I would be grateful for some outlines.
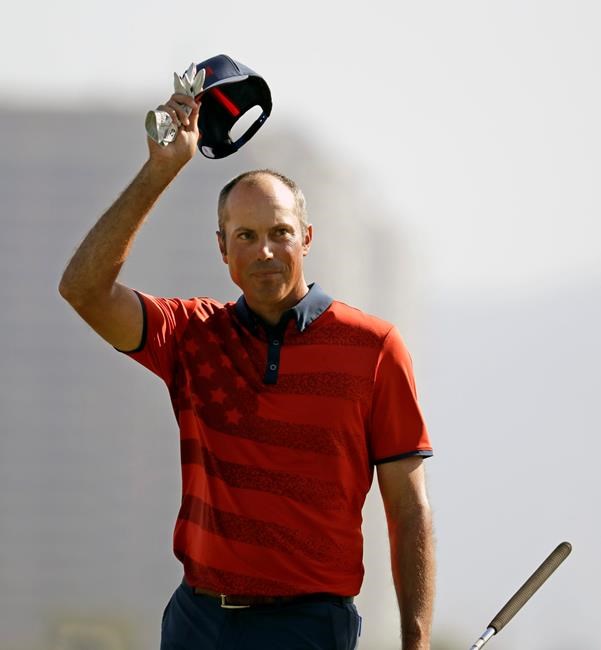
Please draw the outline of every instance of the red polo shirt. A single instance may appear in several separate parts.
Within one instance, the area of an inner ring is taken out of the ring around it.
[[[431,444],[417,401],[410,357],[395,326],[328,297],[316,284],[308,293],[274,328],[266,326],[249,310],[243,297],[236,303],[221,304],[209,298],[171,299],[139,294],[144,312],[144,335],[139,349],[128,354],[162,378],[168,387],[180,431],[183,495],[174,535],[174,552],[182,563],[189,584],[224,594],[285,595],[317,592],[356,595],[363,579],[361,510],[372,481],[374,465],[413,455],[431,456]]]

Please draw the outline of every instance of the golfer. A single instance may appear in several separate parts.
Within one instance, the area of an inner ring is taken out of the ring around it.
[[[307,284],[302,267],[313,238],[302,192],[293,181],[272,170],[250,171],[228,182],[219,195],[217,244],[241,297],[224,305],[209,297],[187,299],[158,297],[126,287],[116,280],[136,235],[160,195],[197,151],[199,103],[175,93],[163,107],[181,127],[175,141],[164,147],[148,140],[149,155],[139,174],[90,231],[69,262],[60,284],[60,293],[103,339],[165,380],[180,432],[183,493],[174,533],[174,553],[183,564],[183,579],[167,604],[162,619],[161,650],[349,650],[357,646],[361,621],[353,602],[363,581],[361,511],[376,470],[388,522],[393,576],[400,611],[402,650],[428,650],[434,585],[434,564],[430,509],[426,493],[423,460],[433,452],[418,403],[409,355],[395,326],[334,299],[316,284]],[[192,108],[189,118],[180,105]]]

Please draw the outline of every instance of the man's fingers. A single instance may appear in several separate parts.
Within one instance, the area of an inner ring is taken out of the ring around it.
[[[196,106],[194,99],[186,95],[174,93],[168,101],[164,104],[160,105],[157,109],[167,112],[171,117],[175,125],[179,128],[181,125],[188,126],[190,122],[188,117],[191,112]]]
[[[194,102],[194,98],[188,95],[180,94],[175,92],[171,97],[169,101],[174,101],[179,104],[184,104],[190,106],[192,109]]]
[[[159,105],[156,110],[165,112],[169,114],[174,124],[179,128],[181,124],[181,121],[178,113],[173,106],[168,103],[167,104]]]
[[[169,100],[167,105],[177,116],[178,124],[188,125],[188,116],[191,110],[190,106],[180,104],[173,100]]]
[[[193,128],[197,123],[200,110],[201,103],[200,100],[197,102],[195,101],[191,112],[189,116],[189,120],[190,124]]]
[[[195,105],[194,100],[191,96],[174,93],[168,103],[170,105],[177,111],[181,121],[184,125],[188,125],[188,117]]]
[[[191,112],[189,116],[189,125],[185,127],[186,131],[191,132],[198,131],[198,140],[202,139],[202,134],[198,128],[198,121],[199,113],[201,109],[201,103],[199,99],[198,101],[194,103],[194,107]]]

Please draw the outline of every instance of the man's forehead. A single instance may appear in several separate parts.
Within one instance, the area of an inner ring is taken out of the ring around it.
[[[232,229],[242,227],[252,228],[257,227],[271,227],[279,223],[295,225],[299,223],[296,207],[295,197],[288,187],[275,178],[271,183],[272,177],[263,176],[257,184],[243,181],[234,187],[227,199],[225,206],[225,225]]]
[[[237,218],[227,219],[226,226],[232,232],[251,230],[272,230],[282,228],[295,228],[300,225],[296,216],[290,212],[282,215],[275,215],[267,217],[261,216],[253,218],[245,218],[243,215]]]
[[[268,174],[260,174],[241,180],[231,191],[225,204],[229,206],[236,206],[240,203],[245,204],[249,202],[269,203],[285,207],[294,208],[295,204],[295,198],[293,192],[281,180]]]

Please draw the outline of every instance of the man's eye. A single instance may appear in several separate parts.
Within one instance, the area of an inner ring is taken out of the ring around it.
[[[242,232],[238,234],[238,238],[243,240],[247,240],[251,238],[251,233],[246,232]]]

